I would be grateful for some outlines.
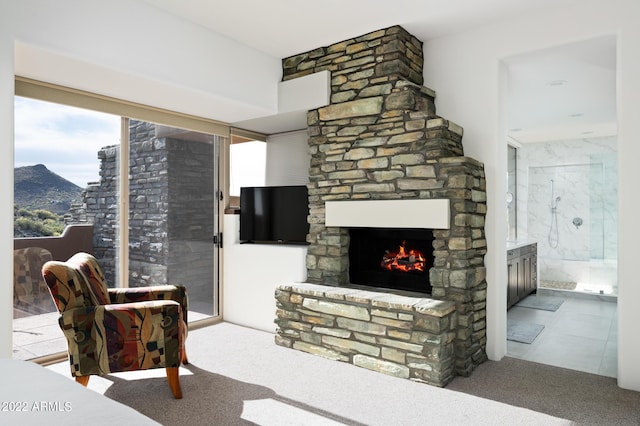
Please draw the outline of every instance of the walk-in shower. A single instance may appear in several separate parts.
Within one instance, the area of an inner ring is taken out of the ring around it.
[[[526,230],[527,239],[538,242],[539,283],[540,287],[591,292],[602,294],[617,294],[617,222],[616,207],[617,203],[616,178],[607,168],[609,164],[600,157],[589,163],[528,167],[526,191],[526,207],[527,211]]]

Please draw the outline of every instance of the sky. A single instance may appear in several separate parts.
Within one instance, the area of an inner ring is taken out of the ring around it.
[[[21,97],[15,97],[14,120],[15,120],[14,167],[30,166],[43,163],[48,169],[82,188],[86,187],[88,182],[99,182],[99,166],[98,151],[105,146],[120,144],[121,120],[119,116]],[[266,143],[256,141],[231,145],[231,158],[230,195],[240,195],[240,186],[260,186],[265,184]]]
[[[98,151],[103,147],[120,143],[120,117],[103,113],[20,97],[15,97],[15,122],[14,167],[43,164],[50,170],[82,188],[86,187],[88,182],[95,182],[99,180],[99,168]]]

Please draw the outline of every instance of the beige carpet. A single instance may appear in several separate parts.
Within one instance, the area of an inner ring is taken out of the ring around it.
[[[616,383],[616,379],[582,372],[505,357],[501,362],[485,362],[468,378],[457,378],[446,388],[498,401],[569,419],[580,425],[600,425],[605,426],[640,425],[640,393],[619,388]]]
[[[552,425],[571,424],[568,417],[583,424],[624,424],[627,418],[640,419],[640,394],[633,392],[619,393],[614,380],[512,359],[482,364],[470,378],[457,378],[445,389],[396,378],[275,345],[271,334],[225,323],[190,332],[187,347],[191,364],[180,370],[184,400],[173,399],[162,370],[140,373],[130,373],[90,378],[89,387],[131,407],[162,424],[217,425],[402,425]],[[588,399],[582,392],[583,382],[578,380],[586,376],[597,385],[584,388],[593,394]],[[64,363],[48,367],[68,376],[68,365]],[[610,416],[617,411],[623,416]]]

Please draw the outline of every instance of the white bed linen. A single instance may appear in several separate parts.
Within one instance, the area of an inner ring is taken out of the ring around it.
[[[55,372],[29,361],[0,359],[0,425],[41,425],[45,424],[84,425],[120,424],[125,425],[158,425],[158,423],[129,407],[110,399],[75,382]]]

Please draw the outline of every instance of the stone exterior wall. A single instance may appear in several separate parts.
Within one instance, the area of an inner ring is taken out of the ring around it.
[[[94,227],[93,242],[94,254],[104,270],[106,281],[112,285],[116,282],[116,253],[118,218],[117,214],[118,203],[117,199],[118,187],[118,164],[119,146],[110,146],[101,149],[97,154],[100,161],[100,182],[88,184],[83,196],[83,203],[88,221],[93,223]]]
[[[212,300],[213,252],[212,238],[214,227],[213,203],[215,194],[207,188],[212,188],[215,173],[212,166],[213,148],[212,143],[198,142],[157,136],[155,124],[131,120],[130,124],[129,183],[129,286],[134,287],[172,283],[179,283],[187,286],[190,294],[194,299]],[[113,285],[116,281],[116,276],[118,197],[118,168],[119,146],[110,146],[99,151],[98,156],[101,161],[99,182],[88,186],[84,194],[83,205],[75,209],[75,221],[86,220],[94,223],[94,252],[104,270],[107,281]]]
[[[129,285],[133,287],[162,284],[167,283],[167,263],[170,247],[167,240],[168,234],[168,214],[169,200],[167,139],[156,137],[156,126],[150,123],[131,120],[129,128],[130,137],[129,170]]]
[[[283,60],[285,79],[325,69],[332,71],[332,104],[308,113],[309,147],[311,155],[309,192],[310,226],[307,266],[309,282],[335,286],[349,286],[348,259],[349,229],[325,227],[324,223],[325,201],[332,200],[437,198],[450,200],[451,213],[450,230],[434,230],[434,264],[430,271],[432,298],[455,302],[457,315],[455,350],[455,368],[458,375],[469,375],[477,365],[486,360],[486,287],[484,260],[486,245],[484,226],[486,211],[486,183],[482,164],[464,155],[462,144],[463,128],[435,114],[434,91],[422,86],[422,62],[421,43],[399,27],[392,27]]]
[[[278,311],[278,325],[283,331],[275,337],[278,344],[399,377],[422,381],[438,386],[444,386],[454,378],[454,353],[453,342],[456,336],[455,303],[424,298],[406,297],[351,289],[305,284],[279,286],[276,292]]]

